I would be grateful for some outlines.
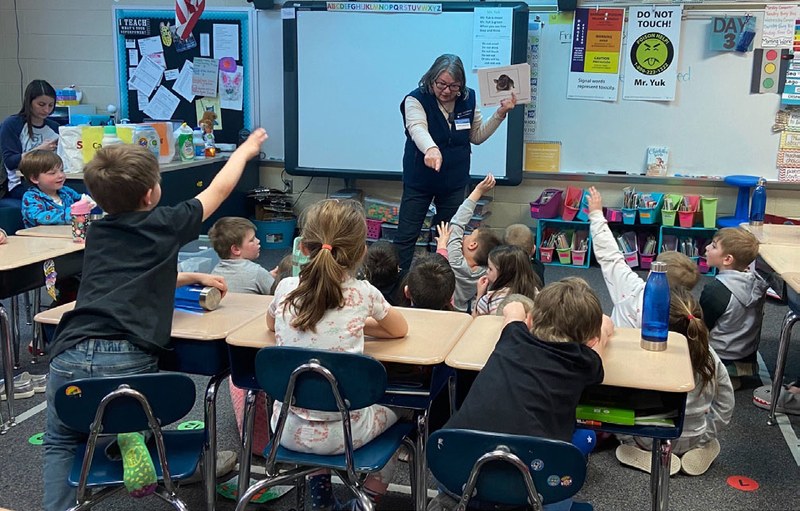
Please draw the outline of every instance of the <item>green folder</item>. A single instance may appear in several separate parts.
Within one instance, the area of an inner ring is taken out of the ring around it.
[[[631,426],[635,425],[635,414],[633,410],[628,409],[586,404],[579,404],[576,409],[576,418],[580,420],[588,420],[603,423]]]

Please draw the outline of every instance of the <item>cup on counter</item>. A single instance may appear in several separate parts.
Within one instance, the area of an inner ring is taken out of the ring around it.
[[[89,220],[92,207],[88,202],[79,201],[72,205],[71,209],[72,219],[72,238],[74,243],[85,243],[86,237],[86,233],[90,220]]]

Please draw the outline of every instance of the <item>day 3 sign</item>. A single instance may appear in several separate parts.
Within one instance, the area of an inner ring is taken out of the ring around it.
[[[664,7],[651,5],[644,7],[630,7],[627,40],[628,44],[624,83],[623,98],[629,100],[659,100],[674,101],[677,78],[675,70],[678,62],[682,7]]]

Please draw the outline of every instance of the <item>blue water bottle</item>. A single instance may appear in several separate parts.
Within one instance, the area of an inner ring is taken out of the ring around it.
[[[766,185],[766,181],[763,177],[759,179],[752,197],[749,221],[750,225],[757,226],[763,225],[765,217],[766,199],[767,201],[765,183]]]
[[[652,262],[651,270],[645,286],[643,301],[641,348],[652,351],[663,351],[667,349],[667,343],[669,320],[670,296],[669,285],[666,273],[667,264],[662,262]]]

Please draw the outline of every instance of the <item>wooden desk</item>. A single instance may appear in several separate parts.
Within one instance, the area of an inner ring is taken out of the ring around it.
[[[10,318],[0,303],[0,335],[3,339],[4,376],[6,383],[13,380],[13,348],[19,344],[15,340],[19,330],[16,324],[17,318],[17,295],[41,287],[45,284],[45,276],[42,266],[42,262],[53,259],[60,278],[80,273],[82,266],[84,245],[69,240],[49,238],[40,238],[9,236],[6,244],[0,245],[0,299],[12,298],[12,311]],[[15,423],[13,391],[13,385],[6,385],[7,405],[9,416],[5,423],[0,417],[0,434],[6,433],[8,427]]]
[[[364,353],[384,362],[392,362],[416,365],[434,365],[444,362],[447,355],[460,339],[472,321],[472,317],[464,313],[405,308],[398,308],[409,324],[409,334],[403,339],[366,339]],[[261,317],[250,322],[227,337],[227,343],[234,346],[256,348],[275,345],[275,333],[267,329],[265,318]]]
[[[427,466],[425,462],[425,442],[428,436],[427,410],[440,387],[439,383],[446,380],[450,383],[451,399],[453,392],[451,372],[441,365],[472,321],[472,316],[463,313],[404,308],[397,308],[407,320],[409,331],[406,337],[399,339],[365,339],[364,353],[386,363],[433,366],[431,381],[427,387],[406,391],[387,392],[387,404],[419,410],[416,422],[417,434],[414,470],[418,481],[427,480]],[[264,317],[253,320],[227,337],[231,362],[231,378],[235,385],[248,390],[244,414],[243,428],[252,427],[255,399],[250,395],[259,388],[255,378],[255,352],[262,347],[275,346],[275,334],[266,327],[266,321]],[[240,454],[240,495],[246,490],[250,472],[252,432],[243,431]],[[423,489],[413,496],[416,510],[424,510],[426,503],[426,493]]]
[[[53,238],[59,238],[72,240],[72,225],[40,225],[35,227],[18,230],[15,235],[19,236]]]
[[[262,318],[272,300],[272,296],[234,293],[228,293],[222,300],[218,310],[203,312],[174,311],[171,334],[173,350],[162,355],[159,361],[159,367],[163,369],[211,376],[205,395],[204,408],[204,420],[209,432],[204,450],[205,459],[210,461],[204,465],[206,472],[206,501],[208,511],[214,511],[216,495],[215,491],[216,443],[216,395],[220,384],[228,374],[229,362],[225,340],[229,334],[256,318]],[[65,312],[74,309],[75,301],[35,315],[35,320],[44,324],[57,324]]]
[[[605,376],[603,385],[669,392],[690,392],[694,387],[694,377],[689,356],[687,340],[684,336],[674,332],[669,333],[667,350],[662,352],[652,352],[640,348],[640,329],[617,328],[602,357]],[[476,317],[446,359],[447,365],[459,369],[480,371],[492,353],[501,331],[504,318],[497,316],[480,316]]]
[[[753,233],[761,244],[772,245],[779,245],[800,246],[800,225],[765,224],[761,226],[752,226],[748,223],[741,223],[741,227]]]
[[[662,396],[681,396],[679,408],[680,418],[676,423],[682,424],[685,411],[686,394],[694,388],[694,378],[686,337],[673,332],[669,332],[667,350],[660,352],[652,352],[640,348],[640,329],[617,328],[603,355],[604,379],[601,386],[591,388],[606,389],[617,387],[655,392]],[[492,353],[501,333],[504,318],[496,316],[480,316],[475,319],[446,359],[447,364],[458,369],[481,370]],[[664,428],[660,431],[656,428],[603,426],[595,428],[611,432],[653,437],[653,455],[651,465],[651,484],[652,506],[654,510],[667,510],[671,445],[670,439],[680,436],[680,428]]]

